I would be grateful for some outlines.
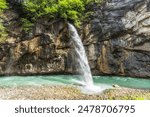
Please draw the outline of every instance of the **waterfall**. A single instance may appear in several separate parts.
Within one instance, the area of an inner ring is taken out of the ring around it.
[[[91,72],[88,61],[84,47],[80,37],[76,29],[72,24],[68,23],[69,30],[70,36],[75,48],[76,55],[76,59],[79,65],[78,67],[79,71],[83,78],[84,82],[87,86],[91,86],[92,85],[93,87],[93,81]]]

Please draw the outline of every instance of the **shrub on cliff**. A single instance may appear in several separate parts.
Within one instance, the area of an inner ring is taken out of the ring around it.
[[[5,41],[7,36],[7,32],[5,27],[3,25],[3,18],[4,20],[3,9],[4,11],[7,7],[7,5],[6,0],[0,0],[0,43]]]
[[[86,2],[84,3],[83,1],[90,1],[88,0],[28,0],[28,1],[24,3],[24,7],[25,11],[29,12],[28,17],[30,17],[33,19],[31,20],[36,20],[38,18],[42,17],[46,17],[56,19],[60,18],[66,20],[70,20],[75,21],[73,22],[77,25],[79,25],[81,16],[85,9],[85,3],[88,3]]]
[[[38,18],[45,17],[53,19],[60,19],[69,20],[73,21],[76,26],[79,26],[81,21],[85,13],[85,7],[89,4],[94,2],[103,1],[101,0],[28,0],[23,4],[25,12],[29,12],[28,13],[27,17],[31,19],[33,21],[37,20]]]
[[[7,6],[6,0],[0,0],[0,12],[1,12],[8,7]]]
[[[22,5],[23,14],[24,14],[22,18],[21,18],[23,29],[24,31],[28,33],[31,29],[32,31],[33,24],[39,19],[44,17],[45,18],[55,20],[61,19],[66,21],[70,21],[74,23],[77,27],[79,27],[82,21],[86,19],[92,12],[87,10],[86,7],[93,3],[99,3],[104,0],[26,0]]]

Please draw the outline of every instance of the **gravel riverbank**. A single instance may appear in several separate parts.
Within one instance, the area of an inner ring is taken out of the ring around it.
[[[3,100],[11,100],[9,99],[18,100],[119,100],[117,99],[124,100],[150,100],[150,90],[135,89],[125,88],[119,88],[106,90],[103,92],[102,93],[89,95],[90,94],[84,94],[74,86],[42,86],[38,87],[34,86],[26,86],[24,87],[0,87],[0,99]]]

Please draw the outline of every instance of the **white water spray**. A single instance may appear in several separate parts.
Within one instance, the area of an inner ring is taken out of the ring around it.
[[[84,87],[83,89],[81,86],[81,90],[85,93],[99,93],[108,88],[108,86],[102,85],[100,86],[102,87],[94,85],[91,72],[88,61],[84,47],[80,37],[76,29],[73,25],[68,23],[69,30],[71,39],[72,39],[75,49],[76,55],[77,55],[76,58],[77,62],[78,60],[79,65],[78,69],[79,69],[84,81],[85,86]]]
[[[79,66],[78,70],[79,69],[81,74],[83,77],[83,79],[86,85],[89,86],[93,85],[93,81],[92,77],[91,72],[88,61],[85,51],[83,44],[80,37],[79,37],[78,33],[76,29],[73,25],[68,23],[70,34],[72,40],[75,47],[75,51],[77,56],[76,57],[78,64],[79,62]]]

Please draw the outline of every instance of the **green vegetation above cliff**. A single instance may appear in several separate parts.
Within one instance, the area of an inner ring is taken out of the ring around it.
[[[7,9],[7,5],[6,0],[0,0],[0,42],[6,41],[5,40],[7,35],[6,29],[3,25],[3,19],[5,18],[2,12],[3,12],[3,10]]]
[[[1,12],[8,7],[7,6],[6,0],[0,0],[0,12]]]
[[[29,0],[23,4],[25,12],[28,12],[28,16],[26,16],[32,20],[30,21],[36,21],[38,18],[45,17],[52,19],[61,19],[66,20],[73,21],[76,26],[79,26],[82,18],[84,17],[85,13],[86,6],[94,2],[99,2],[103,0]]]
[[[60,1],[54,0],[28,0],[28,2],[24,4],[26,6],[24,7],[26,11],[30,12],[29,17],[32,17],[32,20],[36,20],[38,18],[42,17],[46,17],[55,19],[60,18],[67,20],[73,20],[78,26],[79,21],[79,17],[81,17],[81,16],[84,11],[85,10],[83,1],[79,0],[58,0]]]
[[[1,18],[0,21],[0,43],[5,41],[7,36],[7,30],[3,25]]]

